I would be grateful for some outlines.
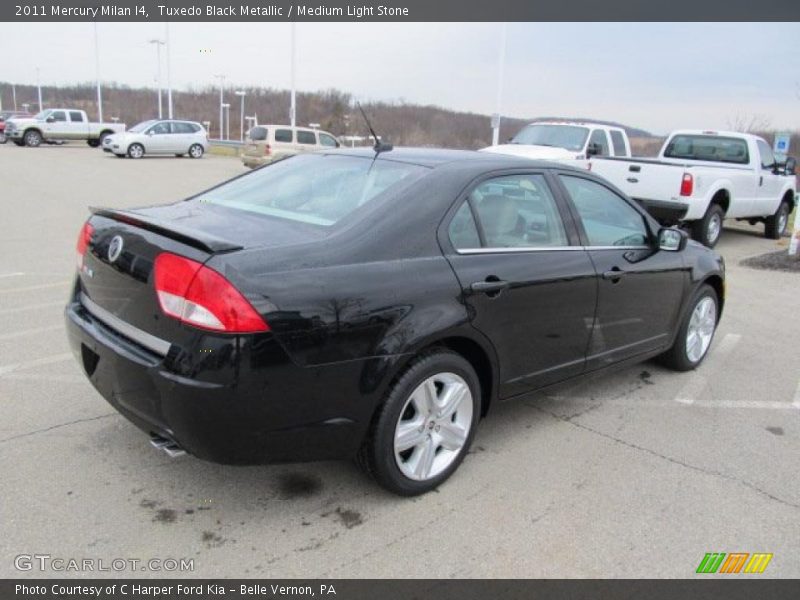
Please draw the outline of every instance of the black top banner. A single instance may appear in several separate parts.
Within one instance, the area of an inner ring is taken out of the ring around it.
[[[513,22],[517,21],[550,22],[560,21],[645,22],[669,21],[673,22],[800,21],[800,2],[789,0],[560,0],[383,0],[377,2],[366,0],[311,0],[307,3],[282,0],[107,0],[14,0],[0,3],[0,21],[50,22],[87,21],[217,21],[222,22],[287,21],[480,22]]]

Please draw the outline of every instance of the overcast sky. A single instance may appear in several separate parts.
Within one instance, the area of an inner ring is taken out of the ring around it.
[[[660,133],[679,127],[724,128],[737,116],[766,118],[774,128],[800,129],[800,24],[696,24],[510,23],[508,30],[502,113],[512,116],[562,115],[614,120]],[[501,24],[461,24],[299,23],[297,27],[297,88],[306,92],[335,87],[363,99],[404,100],[489,114],[495,111]],[[290,82],[289,23],[178,23],[170,25],[172,82],[176,89],[215,83],[213,74],[225,73],[231,86],[246,84],[288,89]],[[0,39],[0,80],[35,84],[35,68],[40,66],[42,83],[61,84],[95,79],[93,24],[15,23],[4,27]],[[155,47],[147,39],[164,36],[164,23],[99,23],[101,79],[134,86],[155,85],[156,64]]]

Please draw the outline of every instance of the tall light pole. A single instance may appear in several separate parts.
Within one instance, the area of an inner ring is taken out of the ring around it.
[[[225,74],[215,74],[214,77],[220,79],[220,104],[219,119],[220,117],[219,126],[219,139],[222,140],[223,138],[224,116],[223,114],[224,110],[223,106],[224,100],[223,96],[224,90],[224,86]]]
[[[37,82],[38,94],[38,112],[43,111],[42,98],[42,94],[40,80],[40,71],[39,67],[36,67]]]
[[[291,24],[291,88],[290,111],[290,125],[294,128],[296,124],[296,91],[295,87],[296,57],[296,25],[294,21]]]
[[[243,142],[244,140],[244,99],[246,95],[246,92],[242,90],[235,91],[235,95],[240,96],[241,100],[240,111],[240,141]]]
[[[499,145],[499,135],[501,115],[503,85],[506,47],[507,29],[507,23],[503,23],[502,27],[498,69],[498,80],[496,110],[493,120],[493,130],[492,145]]]
[[[99,51],[98,32],[97,23],[95,20],[94,25],[95,58],[96,66],[96,80],[97,92],[98,118],[99,122],[103,122],[102,97],[100,82],[100,68]]]
[[[225,103],[221,106],[225,109],[226,123],[226,134],[225,139],[228,140],[230,139],[230,103]]]
[[[165,27],[166,63],[166,67],[167,91],[168,113],[169,120],[173,118],[173,106],[171,80],[171,67],[170,54],[171,50],[169,30],[169,23],[165,22]]]
[[[12,84],[12,93],[13,99],[14,111],[17,112],[17,108],[16,89],[15,84]]]
[[[161,46],[166,44],[164,41],[156,38],[149,40],[149,44],[155,44],[157,51],[157,76],[158,98],[158,113],[159,119],[163,118],[162,103],[162,95],[161,72],[161,63],[160,54]]]

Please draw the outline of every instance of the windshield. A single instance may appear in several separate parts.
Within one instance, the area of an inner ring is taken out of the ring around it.
[[[49,109],[45,110],[38,113],[34,116],[34,119],[39,120],[46,120],[47,116],[53,111]]]
[[[376,198],[404,189],[428,171],[425,167],[385,160],[338,155],[306,154],[282,160],[231,181],[198,196],[196,200],[256,213],[327,227],[335,224],[361,207],[374,202]]]
[[[127,130],[130,132],[139,133],[144,131],[149,126],[156,122],[155,120],[150,120],[139,123]]]
[[[588,128],[578,126],[533,124],[524,128],[511,140],[511,144],[536,145],[558,147],[573,151],[582,151],[589,132]]]

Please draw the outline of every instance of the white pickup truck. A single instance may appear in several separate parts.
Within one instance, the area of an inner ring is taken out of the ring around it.
[[[587,160],[592,156],[631,157],[630,142],[624,129],[597,123],[574,121],[541,121],[527,125],[505,144],[483,148],[482,151],[540,160],[563,161],[575,165],[575,161],[580,161],[577,166],[588,166]]]
[[[115,123],[90,123],[86,112],[82,110],[66,108],[55,108],[42,111],[30,118],[14,118],[6,121],[5,136],[19,146],[37,147],[43,142],[59,140],[85,140],[90,147],[99,147],[106,136],[115,133],[121,133],[125,131],[125,124]]]
[[[652,215],[666,225],[685,223],[690,226],[693,238],[712,248],[720,238],[724,218],[732,218],[765,223],[765,236],[777,240],[785,232],[790,214],[795,205],[796,182],[794,158],[779,164],[766,140],[754,135],[733,132],[686,130],[671,133],[656,159],[638,158],[592,158],[589,168],[641,203]]]

